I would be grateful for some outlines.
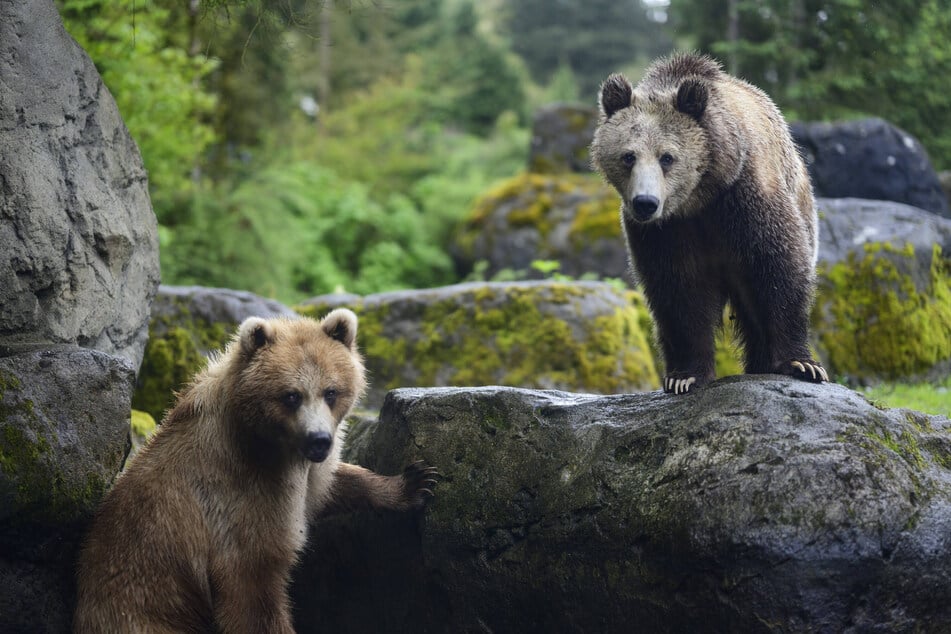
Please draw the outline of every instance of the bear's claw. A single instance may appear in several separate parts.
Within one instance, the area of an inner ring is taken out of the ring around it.
[[[422,506],[427,499],[434,497],[433,489],[438,482],[439,474],[435,467],[429,466],[423,461],[417,461],[407,466],[404,470],[403,477],[404,494],[415,506]]]
[[[792,360],[789,363],[795,371],[802,375],[801,377],[794,373],[793,376],[814,382],[828,382],[829,378],[825,369],[818,363],[811,361],[806,361]]]
[[[683,394],[687,393],[692,385],[696,383],[696,377],[692,376],[684,378],[679,378],[672,376],[666,376],[664,382],[664,389],[666,393]]]

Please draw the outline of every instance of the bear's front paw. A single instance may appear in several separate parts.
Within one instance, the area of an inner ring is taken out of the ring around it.
[[[418,461],[405,468],[402,476],[403,496],[408,505],[412,508],[421,508],[425,503],[427,499],[434,497],[433,488],[436,484],[439,474],[435,467],[429,466],[422,461]]]
[[[696,375],[684,372],[675,372],[666,375],[664,381],[664,391],[667,393],[680,394],[684,394],[693,389],[700,387],[701,383]]]
[[[793,359],[781,365],[779,372],[802,380],[819,383],[829,381],[828,375],[825,369],[817,362],[810,359],[799,360]]]

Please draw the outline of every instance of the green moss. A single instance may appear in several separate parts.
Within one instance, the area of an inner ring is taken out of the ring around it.
[[[819,298],[813,316],[813,324],[832,372],[856,379],[890,379],[926,373],[940,362],[951,359],[951,267],[938,246],[934,247],[927,279],[917,284],[910,274],[903,271],[915,267],[915,252],[911,245],[899,248],[880,243],[865,245],[863,255],[850,254],[848,260],[820,270]]]
[[[589,186],[586,191],[592,196],[587,200],[578,204],[576,213],[572,222],[569,233],[573,243],[577,245],[593,239],[604,238],[615,238],[619,240],[623,240],[620,216],[620,205],[616,193],[605,185],[595,188]]]
[[[181,389],[194,374],[204,366],[205,360],[190,331],[180,327],[171,327],[162,337],[149,337],[132,402],[132,408],[146,412],[155,419],[160,419],[173,402],[175,391]]]
[[[579,195],[590,200],[581,204],[571,228],[571,239],[620,236],[617,197],[594,175],[564,173],[555,175],[530,172],[525,172],[496,184],[476,200],[457,242],[464,253],[472,253],[475,240],[485,232],[488,219],[503,205],[511,206],[507,220],[511,227],[535,227],[544,238],[555,227],[551,213],[553,209],[570,209]]]
[[[131,412],[131,431],[140,437],[145,438],[149,437],[155,430],[157,426],[154,418],[146,412],[133,409]]]
[[[580,339],[567,322],[540,310],[539,305],[576,305],[584,301],[587,291],[573,283],[552,283],[541,286],[482,286],[472,292],[471,302],[450,298],[425,306],[417,320],[418,333],[410,340],[386,331],[388,306],[379,304],[368,310],[361,302],[349,305],[360,318],[360,341],[374,385],[381,389],[412,386],[497,384],[537,388],[559,387],[609,393],[634,389],[650,389],[660,384],[643,326],[643,305],[638,294],[628,293],[632,306],[592,319],[585,327],[585,335]],[[323,314],[328,307],[318,306],[301,310],[302,314]]]
[[[78,485],[59,465],[51,444],[58,441],[55,430],[45,428],[37,415],[33,402],[9,393],[20,388],[19,378],[0,371],[0,471],[6,480],[15,484],[14,505],[32,520],[46,520],[54,523],[68,520],[92,508],[105,491],[107,483],[95,474],[89,474],[84,482]]]
[[[174,394],[183,388],[186,384],[206,363],[206,354],[210,351],[222,348],[229,340],[236,324],[226,323],[214,323],[192,316],[186,298],[179,301],[175,317],[166,316],[150,323],[150,332],[132,401],[132,408],[146,412],[156,420],[161,420],[164,413],[174,402]]]
[[[908,464],[917,470],[924,470],[926,463],[919,446],[917,437],[909,430],[903,430],[900,435],[896,436],[882,427],[871,426],[867,433],[868,437],[873,441],[901,456]]]

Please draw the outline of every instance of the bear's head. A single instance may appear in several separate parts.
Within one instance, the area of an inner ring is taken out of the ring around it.
[[[364,366],[356,345],[357,317],[351,310],[337,308],[319,322],[310,319],[248,318],[240,326],[230,352],[236,366],[226,413],[238,445],[249,459],[262,464],[282,465],[298,459],[321,463],[331,456],[339,456],[343,434],[342,421],[362,395],[366,387]]]
[[[658,222],[670,217],[688,215],[698,207],[695,192],[710,163],[707,134],[702,124],[706,113],[710,86],[701,78],[687,78],[677,85],[637,92],[624,75],[616,74],[610,76],[602,85],[599,96],[601,117],[591,148],[592,162],[621,196],[623,213],[630,219],[641,223]]]

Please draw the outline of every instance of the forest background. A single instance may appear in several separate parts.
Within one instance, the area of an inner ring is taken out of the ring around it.
[[[337,290],[359,293],[450,284],[468,275],[449,256],[456,228],[469,212],[473,199],[493,183],[525,169],[533,111],[555,100],[595,104],[597,86],[610,72],[623,71],[635,81],[652,58],[676,50],[700,50],[721,58],[727,70],[767,90],[790,120],[832,120],[872,115],[885,118],[921,139],[937,169],[951,167],[951,94],[942,78],[951,77],[951,15],[944,0],[525,0],[277,0],[270,2],[175,0],[57,0],[67,28],[94,60],[144,158],[160,234],[163,282],[241,288],[288,302]]]

